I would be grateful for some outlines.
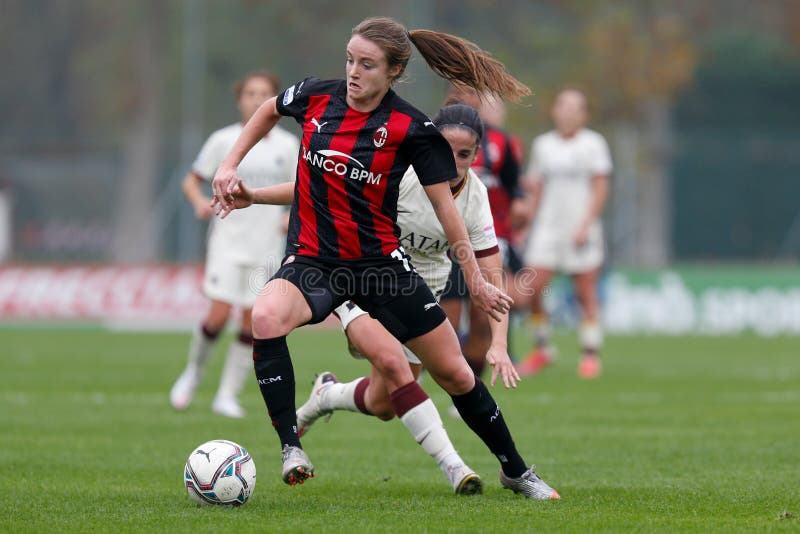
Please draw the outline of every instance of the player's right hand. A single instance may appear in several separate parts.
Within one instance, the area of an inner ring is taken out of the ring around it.
[[[228,201],[226,206],[221,202],[219,197],[215,196],[210,203],[210,207],[215,211],[217,215],[224,219],[229,213],[235,209],[241,209],[246,208],[252,205],[254,196],[253,191],[245,185],[241,179],[237,179],[235,186],[231,192],[227,197]]]
[[[222,207],[222,210],[227,214],[234,208],[231,204],[233,200],[232,193],[237,184],[238,180],[236,173],[236,169],[233,169],[222,166],[218,168],[212,181],[212,185],[215,201],[212,205],[216,204]],[[217,215],[221,210],[217,209]]]

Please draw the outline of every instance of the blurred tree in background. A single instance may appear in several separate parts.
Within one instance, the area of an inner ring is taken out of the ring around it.
[[[318,0],[300,3],[283,0],[112,0],[3,0],[0,27],[4,78],[0,84],[0,180],[9,183],[14,199],[14,258],[21,260],[51,259],[142,261],[158,259],[196,260],[202,255],[203,234],[182,200],[177,183],[208,133],[237,119],[231,84],[246,71],[265,67],[278,73],[286,85],[306,75],[342,77],[344,62],[343,50],[351,28],[367,15],[391,15],[412,28],[427,27],[462,35],[490,51],[535,92],[527,102],[510,107],[507,127],[528,145],[533,137],[549,128],[548,109],[556,90],[568,83],[586,88],[593,110],[593,127],[608,135],[616,162],[609,222],[612,259],[618,263],[659,265],[673,259],[796,257],[800,244],[800,216],[790,199],[798,197],[800,119],[795,95],[800,91],[800,2],[725,0],[688,1],[468,0],[355,1],[335,6]],[[446,86],[416,56],[398,91],[432,115],[440,105]],[[756,207],[756,201],[776,206],[768,216]]]

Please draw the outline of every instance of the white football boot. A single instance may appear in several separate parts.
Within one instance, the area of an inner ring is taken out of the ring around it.
[[[283,463],[282,472],[282,478],[285,483],[291,486],[304,483],[306,479],[314,477],[314,467],[307,455],[301,448],[293,446],[285,445],[282,451],[282,459]]]
[[[480,476],[471,469],[466,464],[460,463],[456,465],[447,467],[447,474],[455,494],[462,495],[482,494],[483,484]]]
[[[513,478],[507,477],[501,469],[500,472],[500,481],[503,487],[511,490],[515,493],[521,493],[528,498],[538,500],[560,499],[558,492],[545,483],[535,472],[535,466],[532,465],[531,468],[526,471],[518,478]]]
[[[170,402],[173,408],[180,411],[187,409],[193,400],[194,394],[200,380],[199,374],[193,367],[187,367],[178,378],[172,387],[170,393]]]
[[[301,437],[307,432],[317,419],[325,415],[332,416],[333,410],[323,408],[320,401],[322,393],[333,384],[338,383],[338,380],[334,374],[326,371],[319,374],[313,384],[311,393],[308,400],[301,407],[297,409],[296,413],[298,428],[298,436]]]
[[[237,419],[245,417],[246,413],[239,403],[236,398],[230,397],[216,397],[212,404],[212,411],[216,414],[231,418],[237,418]]]

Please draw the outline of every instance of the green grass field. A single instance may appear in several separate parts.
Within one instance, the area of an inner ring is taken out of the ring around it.
[[[183,414],[170,410],[166,394],[184,363],[188,334],[115,334],[96,330],[0,330],[0,473],[2,480],[0,527],[1,532],[221,532],[246,531],[421,532],[626,531],[755,532],[800,530],[800,347],[799,339],[626,337],[607,340],[604,377],[594,382],[582,382],[575,377],[574,336],[559,336],[561,361],[513,391],[493,389],[523,455],[562,496],[561,502],[530,502],[499,487],[496,461],[462,422],[443,417],[456,447],[486,481],[483,496],[455,497],[433,461],[418,448],[401,424],[340,411],[326,424],[319,422],[303,441],[317,469],[317,478],[292,489],[279,481],[280,449],[254,384],[243,395],[248,417],[232,421],[209,413],[221,365],[222,346],[192,408]],[[234,440],[249,448],[258,469],[258,483],[251,501],[239,509],[195,507],[182,485],[182,466],[194,446],[214,437]],[[334,331],[302,329],[291,336],[300,404],[306,399],[314,371],[330,369],[347,381],[364,373],[365,364],[345,356],[342,335]],[[444,415],[448,405],[446,395],[428,379],[423,383]]]

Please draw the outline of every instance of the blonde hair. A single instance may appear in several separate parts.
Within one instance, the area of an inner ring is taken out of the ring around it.
[[[473,43],[454,35],[428,30],[408,30],[401,24],[390,18],[382,17],[367,18],[352,29],[351,35],[360,35],[381,47],[385,54],[390,67],[397,65],[401,67],[398,77],[402,75],[411,57],[411,44],[415,46],[428,65],[436,74],[457,86],[471,87],[479,93],[488,93],[507,100],[516,101],[531,94],[530,89],[508,73],[503,64]]]

